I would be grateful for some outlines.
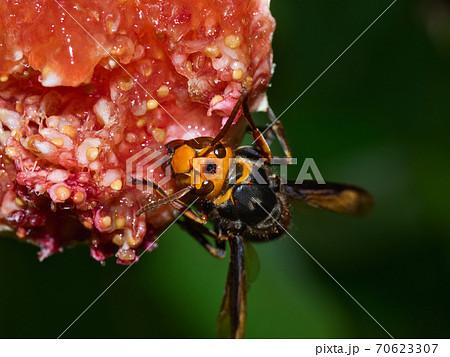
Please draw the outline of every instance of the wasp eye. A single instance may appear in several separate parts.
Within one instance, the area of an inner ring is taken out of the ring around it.
[[[176,183],[181,187],[187,187],[190,183],[191,177],[187,174],[180,174],[176,176]]]
[[[217,158],[225,158],[226,156],[226,150],[223,144],[221,143],[219,143],[215,146],[214,153]]]
[[[199,149],[203,149],[209,145],[213,140],[213,138],[209,137],[200,137],[193,139],[189,140],[188,145],[193,148],[199,150]]]
[[[196,195],[201,196],[205,196],[212,192],[214,188],[214,183],[211,181],[205,180],[202,184],[200,189],[197,189],[195,193]]]

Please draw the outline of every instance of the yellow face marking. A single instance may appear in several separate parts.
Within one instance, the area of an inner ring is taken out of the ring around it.
[[[238,177],[240,178],[236,180],[236,185],[244,183],[249,176],[251,172],[252,167],[251,163],[247,160],[243,159],[237,159],[236,164],[242,166],[243,170],[241,177]]]
[[[188,145],[184,144],[175,150],[171,163],[172,168],[175,174],[185,173],[189,173],[192,169],[192,161],[196,156],[196,151]]]
[[[191,175],[191,183],[196,189],[200,189],[205,181],[209,181],[213,183],[214,189],[203,198],[212,199],[216,197],[221,193],[229,171],[230,160],[232,157],[233,153],[230,147],[225,147],[225,157],[219,159],[214,152],[214,148],[206,155],[202,157],[200,156],[201,150],[200,148],[197,154],[199,156],[193,159]],[[214,172],[208,172],[207,167],[209,165],[215,165]]]
[[[229,188],[224,194],[217,197],[214,201],[214,203],[218,205],[223,203],[227,201],[227,200],[231,200],[234,203],[232,195],[232,188]]]
[[[251,173],[252,166],[250,162],[248,160],[244,159],[236,159],[236,165],[241,165],[243,170],[242,175],[236,180],[235,185],[244,184],[246,184],[251,185],[252,183],[247,181],[247,180]],[[217,197],[214,201],[215,204],[221,204],[227,201],[227,200],[231,200],[234,203],[232,195],[233,188],[230,188],[223,194]]]
[[[221,173],[221,177],[214,181],[213,180],[214,186],[214,190],[206,196],[206,198],[211,199],[217,197],[222,192],[224,184],[228,175],[229,170],[230,160],[233,156],[233,153],[230,147],[225,146],[226,152],[225,157],[223,158],[218,158],[215,160],[219,160],[222,164]],[[214,153],[215,152],[211,152],[206,156],[216,157]]]

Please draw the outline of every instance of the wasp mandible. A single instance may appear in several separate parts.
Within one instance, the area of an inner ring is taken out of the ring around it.
[[[279,176],[271,170],[270,163],[272,156],[269,144],[276,136],[287,158],[292,157],[282,126],[269,107],[268,114],[272,122],[267,141],[255,124],[249,111],[247,90],[243,88],[239,99],[233,109],[228,120],[216,137],[201,137],[190,140],[178,140],[170,142],[166,146],[170,154],[168,162],[176,183],[180,189],[172,195],[168,195],[154,183],[142,180],[146,184],[156,189],[162,198],[151,202],[140,208],[136,215],[169,203],[182,212],[184,217],[178,221],[181,227],[189,233],[214,257],[225,258],[227,241],[230,249],[230,259],[227,280],[218,320],[218,325],[227,325],[227,337],[242,338],[245,332],[247,280],[244,262],[244,242],[265,242],[279,237],[288,229],[291,218],[290,198],[302,201],[311,206],[347,214],[358,215],[368,213],[373,203],[371,195],[363,189],[352,185],[331,183],[319,184],[314,181],[305,181],[300,184],[290,181],[283,183]],[[237,116],[242,112],[250,128],[254,141],[254,146],[241,146],[234,150],[222,141]],[[197,212],[189,208],[187,202],[192,202],[193,198],[197,200],[195,204]],[[214,225],[212,230],[204,225],[209,221]],[[134,179],[135,184],[140,180]]]

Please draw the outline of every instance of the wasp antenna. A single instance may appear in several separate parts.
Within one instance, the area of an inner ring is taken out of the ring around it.
[[[151,181],[144,179],[135,178],[131,176],[130,175],[128,182],[129,184],[134,185],[146,186],[157,191],[161,196],[166,197],[167,197],[167,195],[161,187],[160,187],[155,183]]]
[[[238,112],[242,104],[247,100],[248,96],[247,88],[243,87],[241,91],[241,95],[234,107],[227,121],[220,131],[216,136],[198,155],[199,157],[205,156],[211,151],[215,144],[217,144],[226,134],[230,128],[235,119]]]
[[[178,191],[171,195],[167,196],[164,197],[156,201],[147,204],[142,207],[137,211],[135,215],[138,216],[143,213],[149,210],[151,210],[172,202],[181,198],[186,195],[190,190],[191,192],[192,187],[188,186],[188,187]]]

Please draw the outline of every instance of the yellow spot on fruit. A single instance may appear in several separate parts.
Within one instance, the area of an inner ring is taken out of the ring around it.
[[[137,239],[133,237],[129,237],[127,240],[128,245],[132,248],[138,248],[142,241],[139,239]]]
[[[166,137],[166,132],[164,129],[158,128],[156,128],[152,130],[152,135],[155,140],[160,143],[164,142],[164,141]]]
[[[147,101],[147,110],[150,111],[151,111],[157,108],[158,106],[158,102],[156,100],[152,99],[151,99]]]
[[[242,83],[243,87],[244,87],[248,90],[250,90],[252,86],[253,80],[254,79],[250,76],[249,76],[245,77],[245,78]]]
[[[115,220],[115,225],[116,229],[123,229],[125,227],[126,221],[124,217],[122,216],[118,216]]]
[[[89,160],[87,161],[91,161],[91,162],[96,160],[99,154],[99,149],[96,147],[91,147],[87,149],[86,154],[86,158]]]
[[[9,78],[9,75],[4,75],[0,76],[0,82],[7,82]]]
[[[64,140],[61,138],[55,138],[51,140],[51,143],[58,147],[62,147],[64,143]]]
[[[122,236],[122,235],[119,234],[115,234],[112,239],[112,241],[115,245],[120,246],[122,246],[124,242],[124,240]]]
[[[18,113],[23,114],[24,108],[22,101],[17,101],[15,105],[15,109]]]
[[[93,227],[93,223],[91,218],[87,219],[83,221],[83,226],[88,229],[92,229]]]
[[[25,206],[25,202],[19,197],[16,197],[14,201],[16,205],[20,207],[24,207]]]
[[[55,194],[56,198],[60,201],[65,201],[69,198],[70,198],[72,192],[71,191],[68,187],[64,186],[58,186],[55,190]]]
[[[74,138],[75,138],[77,132],[76,128],[71,125],[65,125],[61,127],[60,132],[68,136],[73,139]]]
[[[117,179],[113,181],[110,186],[111,188],[112,189],[116,191],[120,191],[122,189],[123,185],[123,183],[121,179]]]
[[[139,129],[140,128],[144,127],[147,122],[147,117],[141,117],[141,118],[137,120],[136,125]]]
[[[24,228],[20,227],[17,231],[16,233],[18,238],[21,239],[25,239],[26,237],[26,230]]]
[[[233,80],[241,80],[243,77],[243,71],[240,69],[235,69],[234,71],[233,69],[232,76]]]
[[[35,135],[31,137],[30,137],[27,143],[28,148],[32,150],[34,153],[38,154],[42,153],[41,152],[37,146],[36,144],[42,142],[42,137],[39,135]]]
[[[219,56],[220,52],[220,51],[217,45],[213,44],[205,47],[204,52],[207,57],[214,57],[212,58]]]
[[[130,77],[125,77],[120,80],[118,84],[119,84],[119,88],[124,91],[128,91],[131,89],[132,89],[134,82],[133,84],[133,79]]]
[[[92,9],[91,13],[97,22],[98,20],[99,22],[99,13],[97,11],[93,10]]]
[[[219,95],[215,95],[217,96],[214,96],[210,102],[210,107],[212,107],[218,103],[223,100],[223,97]]]
[[[112,222],[111,217],[107,215],[108,216],[101,217],[99,221],[99,225],[100,225],[102,229],[106,229],[110,227]]]
[[[15,159],[13,158],[17,157],[18,153],[16,148],[12,147],[6,147],[5,150],[5,154],[11,159]]]
[[[18,139],[22,138],[22,132],[19,130],[15,129],[11,132],[11,136],[15,138],[16,140],[20,140]]]
[[[72,199],[74,203],[78,204],[82,203],[85,199],[85,196],[83,192],[79,191],[78,191],[73,195]]]
[[[164,85],[162,85],[157,91],[157,93],[158,97],[163,98],[168,96],[170,91],[168,86]]]
[[[238,48],[241,44],[242,41],[240,37],[235,35],[228,35],[225,39],[224,41],[226,46],[232,49]]]

